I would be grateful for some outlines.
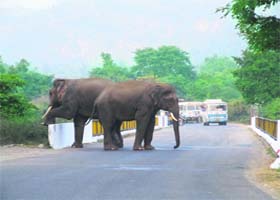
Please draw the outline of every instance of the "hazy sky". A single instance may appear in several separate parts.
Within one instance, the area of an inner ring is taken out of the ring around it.
[[[12,64],[23,58],[27,59],[32,65],[41,71],[56,75],[56,77],[87,76],[88,66],[95,66],[101,63],[100,54],[104,52],[110,53],[115,61],[128,66],[133,64],[134,51],[141,48],[150,47],[156,48],[162,45],[174,45],[190,53],[191,61],[195,66],[201,64],[205,58],[215,54],[227,56],[239,56],[242,50],[246,48],[246,42],[240,38],[231,17],[221,19],[221,13],[215,13],[216,8],[223,6],[229,2],[229,0],[141,0],[17,0],[0,0],[0,54],[5,63]]]

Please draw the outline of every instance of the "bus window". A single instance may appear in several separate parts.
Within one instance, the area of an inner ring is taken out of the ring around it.
[[[219,105],[218,104],[217,109],[224,111],[226,111],[226,105]]]

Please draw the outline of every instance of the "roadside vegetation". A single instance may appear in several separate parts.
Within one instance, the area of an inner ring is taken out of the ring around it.
[[[194,66],[191,61],[191,56],[187,51],[174,46],[163,45],[157,48],[151,47],[134,50],[134,66],[121,66],[115,61],[110,53],[104,52],[100,54],[103,62],[101,66],[91,66],[88,77],[101,77],[110,79],[114,81],[122,81],[132,79],[153,79],[173,85],[176,89],[179,97],[189,101],[203,101],[210,98],[221,99],[229,103],[229,120],[244,123],[248,123],[250,119],[251,108],[258,108],[259,115],[272,119],[280,119],[280,89],[279,85],[280,69],[280,47],[279,43],[280,27],[280,20],[274,16],[264,17],[258,15],[253,11],[258,7],[262,6],[266,9],[276,4],[279,0],[260,1],[262,0],[250,1],[234,0],[229,4],[218,9],[218,13],[232,16],[236,21],[237,28],[242,36],[248,41],[248,49],[244,50],[242,56],[233,58],[216,55],[206,58],[200,66]],[[23,59],[14,64],[7,64],[0,58],[0,104],[1,108],[0,113],[1,127],[0,144],[19,143],[47,143],[47,128],[40,125],[40,117],[46,107],[48,91],[52,84],[53,76],[39,73],[27,60]]]

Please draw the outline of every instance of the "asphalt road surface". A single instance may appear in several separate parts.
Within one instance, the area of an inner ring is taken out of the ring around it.
[[[153,151],[132,152],[133,136],[124,139],[125,148],[113,152],[103,151],[101,143],[88,144],[82,149],[68,149],[58,150],[53,154],[3,161],[1,163],[1,200],[9,199],[14,200],[39,200],[43,199],[50,200],[54,199],[61,200],[97,199],[106,200],[126,200],[138,199],[151,200],[188,199],[192,200],[227,199],[246,200],[257,199],[261,200],[272,199],[269,195],[263,192],[247,179],[245,173],[251,161],[258,159],[257,150],[263,147],[246,126],[231,124],[227,126],[204,126],[200,124],[188,124],[180,127],[181,137],[181,146],[174,151],[175,140],[173,129],[169,128],[159,130],[154,133],[153,145],[157,148]]]

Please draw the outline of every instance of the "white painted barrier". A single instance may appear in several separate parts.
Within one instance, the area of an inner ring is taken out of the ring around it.
[[[277,121],[277,137],[276,139],[272,138],[269,134],[266,133],[261,131],[260,129],[256,128],[256,117],[252,117],[251,120],[251,126],[250,126],[254,132],[255,132],[260,136],[264,138],[276,153],[277,153],[278,157],[270,166],[271,168],[276,169],[280,169],[280,135],[280,120]]]
[[[54,149],[60,149],[70,147],[74,142],[74,125],[71,121],[71,123],[67,123],[53,124],[48,126],[48,137],[50,146]],[[89,143],[96,142],[103,139],[103,135],[95,136],[93,136],[92,131],[92,122],[89,123],[89,124],[85,126],[84,132],[83,143]],[[159,129],[167,126],[168,121],[167,116],[166,118],[162,118],[162,120],[159,119],[159,125],[155,127],[155,129]],[[135,133],[135,129],[131,129],[133,130],[129,130],[123,131],[120,133],[124,136],[125,136],[129,134]]]
[[[71,147],[71,146],[74,142],[74,125],[71,121],[71,123],[67,123],[53,124],[48,126],[48,137],[50,146],[55,149],[61,149],[67,147]],[[85,126],[84,132],[83,143],[89,143],[97,141],[98,138],[99,140],[98,136],[94,137],[92,135],[92,126],[91,121],[89,124]]]

